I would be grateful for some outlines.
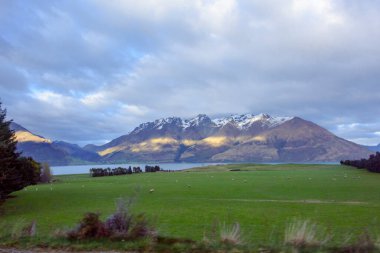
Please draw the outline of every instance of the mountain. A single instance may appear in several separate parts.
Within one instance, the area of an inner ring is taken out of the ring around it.
[[[13,131],[14,129],[16,139],[18,142],[17,147],[18,151],[22,152],[22,156],[30,156],[34,159],[39,162],[46,162],[52,165],[66,165],[76,163],[96,162],[101,158],[97,153],[85,150],[81,148],[77,145],[64,142],[60,141],[52,141],[41,136],[31,133],[30,131],[16,123],[12,122],[10,126]]]
[[[376,152],[380,152],[380,144],[376,145],[378,146],[366,146],[366,148],[367,148],[371,151]]]
[[[338,137],[316,124],[297,117],[273,117],[267,114],[255,115],[251,114],[235,115],[215,119],[211,119],[207,115],[201,114],[191,119],[182,119],[175,116],[141,124],[129,133],[113,140],[103,146],[88,145],[84,149],[98,153],[104,162],[148,161],[153,162],[334,162],[344,159],[354,159],[367,157],[370,152],[364,147]]]

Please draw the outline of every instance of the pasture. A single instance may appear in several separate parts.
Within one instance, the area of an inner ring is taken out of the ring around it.
[[[333,236],[332,241],[339,242],[352,235],[357,235],[366,229],[372,233],[380,235],[380,174],[370,173],[366,171],[338,165],[270,165],[237,164],[229,165],[213,166],[179,172],[165,173],[148,173],[120,176],[113,176],[93,178],[88,175],[78,175],[56,176],[57,181],[51,184],[30,186],[23,190],[13,194],[14,198],[10,198],[0,206],[0,221],[15,222],[20,219],[30,222],[37,221],[37,233],[40,238],[48,237],[58,228],[73,228],[87,211],[99,212],[104,219],[115,210],[115,200],[120,197],[127,198],[134,196],[135,200],[131,208],[131,212],[144,212],[162,235],[200,240],[211,231],[213,224],[232,224],[237,221],[241,226],[243,238],[247,242],[262,244],[282,243],[286,224],[294,220],[310,220],[321,226],[325,231]]]

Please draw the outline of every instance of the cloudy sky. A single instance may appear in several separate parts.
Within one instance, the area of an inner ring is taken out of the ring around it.
[[[83,145],[87,143],[100,144],[126,133],[142,122],[170,116],[191,117],[203,112],[211,116],[235,113],[268,113],[275,116],[297,116],[316,122],[339,136],[363,144],[380,144],[380,2],[371,0],[245,0],[146,0],[142,1],[130,0],[33,1],[1,0],[0,5],[0,98],[7,110],[9,118],[36,133],[55,140],[63,140]]]

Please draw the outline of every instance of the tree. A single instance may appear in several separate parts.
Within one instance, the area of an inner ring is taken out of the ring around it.
[[[40,178],[40,182],[45,183],[50,183],[52,180],[52,175],[51,170],[49,164],[45,163],[43,163],[41,169]]]
[[[22,175],[17,171],[18,167],[18,160],[20,153],[16,152],[16,148],[17,142],[15,139],[14,131],[10,130],[10,125],[11,121],[6,121],[6,110],[2,108],[0,102],[0,199],[4,199],[11,191],[22,189],[23,185],[21,183],[22,179]]]
[[[17,142],[15,138],[15,133],[10,128],[11,120],[7,121],[6,118],[6,110],[2,108],[2,104],[0,101],[0,200],[6,198],[11,192],[19,190],[30,184],[36,184],[39,178],[40,165],[31,158],[20,158],[20,154],[16,148]]]
[[[18,159],[19,165],[19,171],[22,175],[24,186],[27,186],[31,184],[36,184],[40,182],[41,182],[41,177],[43,168],[41,164],[37,162],[30,157],[21,157]]]
[[[349,160],[341,161],[342,166],[343,165],[346,165],[356,167],[359,169],[366,169],[371,172],[375,172],[380,173],[380,152],[376,152],[376,154],[371,154],[368,159],[353,160]]]

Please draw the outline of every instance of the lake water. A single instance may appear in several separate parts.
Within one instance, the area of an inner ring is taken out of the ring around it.
[[[197,167],[202,167],[212,165],[225,164],[227,163],[160,163],[135,163],[131,164],[112,164],[90,165],[84,165],[62,166],[52,166],[51,168],[53,175],[82,174],[89,173],[90,168],[115,168],[119,167],[128,168],[129,166],[134,167],[140,167],[144,172],[145,165],[151,165],[149,166],[159,165],[161,169],[166,170],[180,170],[192,168]],[[337,162],[318,162],[312,163],[305,162],[299,164],[324,164],[331,165],[340,164]],[[288,164],[286,163],[262,163],[265,164]]]
[[[53,175],[82,174],[89,173],[90,168],[115,168],[119,167],[128,168],[129,166],[134,167],[140,167],[143,171],[146,165],[151,165],[149,166],[159,165],[161,169],[166,170],[179,170],[191,168],[196,167],[202,167],[210,165],[224,164],[222,163],[161,163],[163,164],[158,163],[154,164],[144,163],[139,164],[112,164],[90,165],[84,165],[62,166],[52,166],[51,168]]]

